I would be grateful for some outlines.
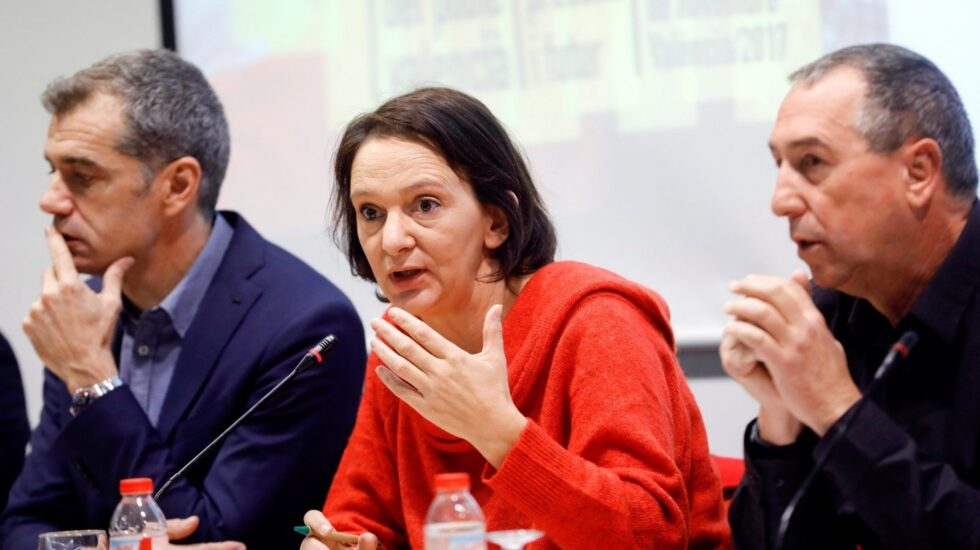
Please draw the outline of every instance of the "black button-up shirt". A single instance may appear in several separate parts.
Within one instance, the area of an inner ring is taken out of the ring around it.
[[[864,408],[852,417],[850,429],[834,450],[798,508],[787,533],[784,548],[935,548],[980,548],[980,462],[977,451],[980,425],[980,212],[975,203],[966,225],[953,248],[908,313],[894,327],[866,301],[827,289],[814,289],[813,297],[834,335],[844,347],[852,377],[863,392],[890,347],[906,330],[915,330],[920,340],[908,358],[896,367]],[[783,511],[827,442],[808,430],[792,445],[780,448],[762,445],[751,437],[752,424],[746,432],[746,474],[732,504],[730,517],[737,548],[771,547]]]

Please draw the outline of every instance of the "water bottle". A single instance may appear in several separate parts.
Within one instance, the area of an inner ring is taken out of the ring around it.
[[[165,550],[169,541],[167,534],[165,517],[153,497],[153,480],[149,478],[132,478],[120,480],[121,499],[114,512],[110,521],[109,540],[111,550]]]
[[[484,516],[477,502],[469,491],[470,485],[469,475],[465,473],[449,473],[436,475],[434,479],[434,487],[436,495],[428,510],[424,527],[425,550],[486,550],[485,535],[486,526]]]

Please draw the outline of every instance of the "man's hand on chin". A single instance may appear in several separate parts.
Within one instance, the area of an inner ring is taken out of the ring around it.
[[[41,360],[67,385],[69,392],[74,392],[78,388],[95,384],[117,375],[117,370],[110,348],[112,336],[121,306],[121,286],[123,277],[134,261],[129,256],[117,260],[107,268],[103,278],[103,290],[99,293],[93,292],[80,277],[73,263],[70,252],[61,234],[50,228],[46,230],[46,238],[53,264],[44,271],[41,296],[32,304],[28,315],[23,322],[23,328]]]

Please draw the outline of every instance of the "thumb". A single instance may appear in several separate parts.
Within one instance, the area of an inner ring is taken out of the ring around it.
[[[504,357],[503,340],[502,317],[502,305],[497,304],[492,306],[486,313],[483,330],[483,346],[482,353],[498,355],[500,357]]]
[[[369,533],[360,534],[357,546],[357,550],[376,550],[380,545],[377,538],[375,534]]]
[[[811,290],[810,285],[810,280],[807,274],[802,270],[795,270],[790,277],[790,279],[798,284],[809,294]]]
[[[166,524],[168,538],[172,540],[181,540],[191,535],[197,528],[199,524],[199,518],[195,515],[185,518],[167,519]]]
[[[119,297],[121,293],[121,284],[125,274],[135,261],[133,257],[127,256],[117,260],[107,268],[103,276],[103,288],[101,294],[112,297]]]

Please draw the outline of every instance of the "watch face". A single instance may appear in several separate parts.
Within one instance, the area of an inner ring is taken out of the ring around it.
[[[117,376],[94,385],[77,389],[72,396],[72,403],[69,412],[74,416],[82,409],[97,399],[123,384],[122,380]]]
[[[70,408],[70,414],[75,415],[83,408],[88,405],[95,399],[91,388],[80,388],[73,394],[71,407]]]

